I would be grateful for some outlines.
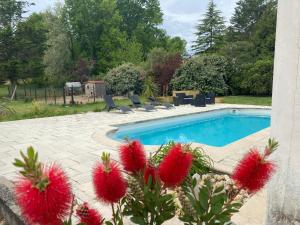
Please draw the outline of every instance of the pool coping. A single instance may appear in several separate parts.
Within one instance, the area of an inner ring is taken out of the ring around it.
[[[270,126],[253,134],[245,137],[229,144],[221,147],[216,147],[198,143],[191,143],[191,147],[197,147],[202,148],[205,153],[214,161],[214,169],[228,174],[232,173],[233,169],[237,163],[246,152],[251,148],[256,147],[262,150],[269,136],[270,132]],[[143,119],[136,119],[138,120],[122,123],[115,123],[113,122],[109,125],[104,127],[93,135],[94,140],[106,146],[113,148],[118,149],[120,145],[125,142],[115,140],[109,137],[110,134],[117,131],[119,126],[130,125],[143,122],[149,122],[162,119],[171,118],[182,116],[197,114],[205,112],[209,112],[224,109],[266,109],[271,110],[271,107],[267,106],[239,105],[231,105],[233,104],[223,105],[225,104],[220,105],[216,104],[211,108],[203,108],[198,112],[188,113],[184,113],[176,115],[157,117],[159,118]],[[148,145],[144,147],[148,154],[155,152],[160,146],[156,145]]]

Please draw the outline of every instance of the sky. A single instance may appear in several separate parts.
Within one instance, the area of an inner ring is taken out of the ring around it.
[[[161,7],[164,14],[164,22],[162,26],[167,32],[171,36],[179,36],[187,41],[187,48],[190,49],[192,42],[196,39],[194,33],[196,32],[195,28],[197,24],[202,17],[206,10],[209,0],[160,0]],[[238,0],[214,0],[217,5],[218,9],[222,11],[226,22],[229,22],[229,20],[234,11],[235,4]],[[44,10],[53,5],[58,1],[64,1],[62,0],[32,0],[36,4],[29,9],[32,12],[39,12]]]

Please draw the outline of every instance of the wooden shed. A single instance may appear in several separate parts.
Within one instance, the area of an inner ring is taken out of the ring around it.
[[[103,98],[106,93],[106,89],[105,82],[100,80],[98,81],[88,81],[85,85],[85,95],[89,97],[94,97],[95,94],[95,97],[99,97]]]

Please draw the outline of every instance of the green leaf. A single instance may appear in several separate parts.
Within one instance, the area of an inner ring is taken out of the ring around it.
[[[25,165],[21,160],[17,159],[15,159],[15,162],[13,164],[14,166],[19,167],[24,167]]]
[[[35,158],[35,152],[33,148],[34,147],[30,147],[27,149],[27,153],[30,160],[34,160]]]
[[[136,224],[143,225],[147,225],[147,223],[145,222],[143,217],[134,216],[130,218],[131,221]]]
[[[208,208],[209,192],[208,188],[204,186],[201,190],[200,188],[199,197],[199,201],[202,208],[206,211]]]
[[[108,221],[106,221],[105,224],[108,225],[114,225],[112,222]]]

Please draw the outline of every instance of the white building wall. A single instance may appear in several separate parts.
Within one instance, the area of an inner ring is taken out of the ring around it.
[[[272,136],[276,138],[279,142],[280,146],[278,150],[272,157],[276,160],[278,167],[277,173],[269,184],[268,207],[268,218],[267,225],[271,225],[300,224],[300,0],[279,0],[278,13],[274,75],[273,94],[272,121]]]

